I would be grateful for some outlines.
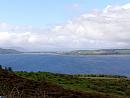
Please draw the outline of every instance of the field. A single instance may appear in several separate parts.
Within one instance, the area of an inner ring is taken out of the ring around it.
[[[120,76],[114,75],[116,76],[110,75],[96,75],[92,74],[90,75],[78,74],[74,75],[62,74],[53,73],[45,72],[13,72],[11,68],[11,67],[3,69],[0,66],[0,96],[4,96],[6,98],[130,98],[130,78],[128,78],[124,76]]]
[[[31,80],[38,81],[46,81],[52,84],[56,84],[61,86],[66,89],[74,90],[83,92],[87,92],[92,93],[92,92],[97,93],[108,95],[119,96],[125,98],[129,98],[130,96],[130,79],[124,76],[120,76],[104,75],[72,75],[60,74],[56,74],[45,72],[16,72],[17,75],[20,76],[24,77]]]

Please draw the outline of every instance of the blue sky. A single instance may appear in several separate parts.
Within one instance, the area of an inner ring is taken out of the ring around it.
[[[82,13],[90,11],[94,9],[102,9],[106,7],[108,5],[119,5],[128,3],[130,0],[0,0],[0,22],[4,22],[12,24],[21,25],[25,25],[40,26],[48,26],[62,23],[79,15]]]
[[[34,51],[53,50],[51,51],[58,50],[66,50],[87,49],[97,49],[120,48],[130,48],[130,37],[129,39],[130,33],[130,0],[0,0],[0,48],[11,48],[22,49],[28,51]]]

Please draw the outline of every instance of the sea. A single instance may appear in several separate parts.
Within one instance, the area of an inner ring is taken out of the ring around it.
[[[5,67],[13,67],[11,68],[15,71],[19,71],[36,72],[40,71],[44,72],[48,72],[66,74],[101,74],[114,75],[118,75],[130,77],[130,55],[87,55],[83,56],[75,55],[63,55],[45,54],[0,54],[0,65],[4,66]]]

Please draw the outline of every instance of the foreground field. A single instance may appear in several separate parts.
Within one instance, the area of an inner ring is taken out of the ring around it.
[[[5,69],[0,69],[0,96],[4,96],[4,98],[130,98],[130,82],[129,78],[123,76],[119,76],[101,75],[74,75],[56,74],[44,72],[13,72],[10,67],[9,70]]]
[[[122,76],[118,76],[104,75],[70,75],[60,74],[56,74],[44,72],[17,72],[15,73],[19,76],[25,77],[31,80],[40,81],[46,81],[50,83],[59,85],[66,89],[69,89],[83,92],[87,92],[91,93],[93,92],[107,95],[111,95],[120,96],[124,98],[129,98],[130,96],[130,79],[126,77]]]

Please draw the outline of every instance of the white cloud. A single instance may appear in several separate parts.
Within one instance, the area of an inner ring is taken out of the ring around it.
[[[0,23],[0,31],[2,32],[6,32],[4,31],[8,32],[6,31],[11,32],[24,32],[29,31],[33,29],[33,27],[29,25],[23,25],[21,26],[8,24],[6,23]]]
[[[130,4],[125,4],[127,5],[117,6],[107,6],[104,10],[100,11],[96,10],[91,12],[92,13],[87,13],[80,16],[73,20],[67,22],[61,25],[58,25],[54,27],[49,30],[31,30],[34,29],[30,26],[14,26],[7,24],[4,23],[0,24],[0,30],[4,30],[5,31],[7,29],[8,32],[4,32],[0,32],[0,47],[9,47],[7,46],[21,47],[32,50],[47,50],[47,49],[51,50],[55,50],[76,49],[86,49],[107,48],[130,48]],[[18,31],[22,29],[25,33],[17,32]],[[9,30],[14,29],[14,32],[13,32]],[[30,30],[32,32],[25,32]]]

